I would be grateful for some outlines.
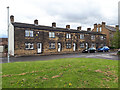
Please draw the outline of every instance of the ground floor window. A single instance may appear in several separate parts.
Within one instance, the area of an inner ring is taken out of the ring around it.
[[[91,47],[95,47],[95,44],[93,43],[92,42]]]
[[[102,47],[105,45],[101,44],[101,48]]]
[[[55,49],[55,43],[49,43],[49,48],[51,49]]]
[[[33,43],[25,43],[25,49],[30,50],[34,49],[34,47]]]
[[[71,48],[71,44],[70,43],[66,43],[66,47],[67,49]]]
[[[80,43],[80,48],[84,48],[84,43]]]

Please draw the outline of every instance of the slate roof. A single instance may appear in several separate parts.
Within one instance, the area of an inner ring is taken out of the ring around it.
[[[54,31],[67,32],[80,33],[93,34],[101,35],[105,35],[106,34],[102,34],[98,32],[93,32],[82,30],[81,31],[74,29],[69,29],[56,27],[55,28],[50,26],[38,25],[25,23],[15,22],[13,23],[12,23],[14,27],[25,28],[38,29],[43,30]]]
[[[111,26],[107,26],[106,24],[105,28],[112,31],[116,31],[116,28]]]

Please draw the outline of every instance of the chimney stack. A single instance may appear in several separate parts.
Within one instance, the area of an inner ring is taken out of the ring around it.
[[[91,30],[91,28],[87,28],[87,31],[90,32]]]
[[[70,25],[66,25],[66,29],[70,29]]]
[[[79,30],[80,31],[82,27],[80,26],[76,28],[78,29],[76,30]]]
[[[38,25],[38,20],[36,20],[38,19],[34,20],[34,24],[37,25]]]
[[[52,27],[56,27],[56,22],[53,22],[52,25]]]
[[[107,23],[103,22],[102,23],[102,27],[105,27],[105,24]]]
[[[12,14],[10,17],[10,22],[13,23],[14,23],[14,16]]]
[[[97,28],[97,23],[95,23],[94,26],[94,28]]]

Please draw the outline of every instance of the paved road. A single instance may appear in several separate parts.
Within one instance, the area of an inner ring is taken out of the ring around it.
[[[97,53],[99,52],[95,53],[86,53],[72,54],[57,55],[53,55],[41,56],[31,56],[17,57],[12,57],[10,58],[10,62],[14,62],[29,61],[35,61],[42,60],[40,61],[45,60],[49,60],[63,58],[81,58],[79,57],[86,58],[100,58],[105,59],[116,60],[120,60],[120,57],[119,57],[115,55],[117,52],[103,52],[105,53],[101,52]],[[7,58],[0,58],[0,63],[7,63]]]

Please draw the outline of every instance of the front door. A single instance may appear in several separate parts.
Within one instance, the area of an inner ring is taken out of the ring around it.
[[[76,51],[76,45],[77,44],[73,43],[73,51]]]
[[[58,43],[58,52],[62,51],[61,50],[61,43]]]
[[[42,53],[42,43],[37,43],[37,53]]]
[[[88,43],[86,43],[86,49],[88,49]]]

